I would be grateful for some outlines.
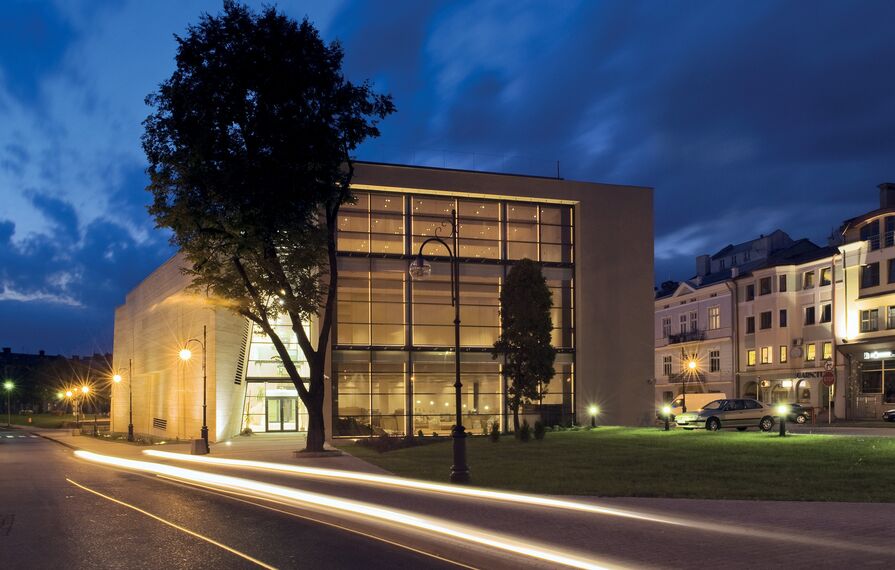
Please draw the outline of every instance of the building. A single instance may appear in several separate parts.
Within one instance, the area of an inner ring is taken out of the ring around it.
[[[833,304],[837,285],[841,287],[842,275],[834,275],[834,259],[838,251],[835,247],[820,247],[808,240],[799,240],[786,248],[775,252],[760,266],[737,278],[740,339],[738,343],[738,394],[771,403],[794,402],[814,409],[817,414],[829,407],[829,392],[821,383],[826,369],[837,366],[833,333]]]
[[[838,350],[844,358],[845,377],[836,387],[843,391],[848,418],[879,418],[882,412],[895,407],[895,183],[879,184],[880,208],[846,220],[833,238],[839,246],[839,257],[844,277],[842,287],[844,302],[837,305],[835,335]]]
[[[28,409],[37,412],[46,412],[65,408],[67,403],[59,399],[58,393],[62,390],[75,386],[86,385],[96,388],[105,387],[113,355],[95,353],[90,356],[82,356],[74,355],[70,357],[48,354],[42,349],[36,354],[13,351],[11,347],[3,347],[0,351],[0,381],[12,381],[14,388],[10,395],[11,410],[21,410]],[[106,408],[105,392],[101,388],[90,401],[101,411]]]
[[[346,436],[417,433],[448,433],[453,422],[453,319],[447,258],[434,251],[432,279],[412,282],[406,271],[421,242],[444,224],[452,209],[458,210],[461,266],[461,330],[464,424],[472,433],[480,433],[493,421],[506,425],[505,383],[499,362],[491,359],[489,349],[499,334],[499,290],[513,261],[526,257],[540,261],[554,296],[554,344],[557,348],[556,373],[539,402],[524,411],[553,423],[587,420],[587,407],[599,404],[605,422],[635,424],[647,422],[652,412],[649,327],[653,250],[652,189],[546,178],[357,162],[353,186],[358,199],[341,210],[338,235],[339,284],[326,399],[327,435]],[[128,382],[132,382],[135,432],[156,438],[194,438],[201,428],[202,372],[199,357],[182,363],[176,355],[187,340],[206,338],[208,421],[212,441],[227,438],[244,431],[302,431],[307,423],[303,408],[267,337],[217,302],[190,293],[177,255],[146,278],[116,311],[114,366],[125,378],[113,395],[112,431],[126,430]],[[297,341],[283,323],[283,338],[299,360]]]

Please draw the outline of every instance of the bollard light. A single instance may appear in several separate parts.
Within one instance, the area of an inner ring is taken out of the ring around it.
[[[670,424],[671,406],[666,405],[662,409],[662,413],[664,417],[664,431],[670,431]]]
[[[596,417],[599,412],[599,408],[595,405],[591,405],[588,409],[589,414],[591,417],[591,427],[596,427]]]
[[[789,405],[781,404],[776,407],[777,412],[780,417],[779,432],[779,437],[784,437],[786,430],[785,426],[786,418],[789,412]]]

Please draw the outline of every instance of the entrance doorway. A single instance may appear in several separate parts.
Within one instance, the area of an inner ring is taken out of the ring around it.
[[[289,397],[275,397],[271,398],[267,398],[266,406],[267,410],[266,417],[266,431],[271,432],[298,431],[299,429],[298,412],[297,408],[298,404],[298,399]]]

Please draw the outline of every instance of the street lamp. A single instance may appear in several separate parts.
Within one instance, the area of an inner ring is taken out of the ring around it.
[[[591,427],[596,427],[596,418],[599,412],[599,408],[595,405],[591,405],[588,409],[588,412],[591,418]]]
[[[687,373],[682,380],[682,413],[687,413],[686,402],[686,387],[687,375],[697,374],[697,363],[694,358],[690,357],[687,363]]]
[[[4,383],[4,388],[6,392],[7,421],[7,427],[11,426],[10,401],[10,397],[11,393],[15,386],[11,380],[6,380]]]
[[[665,405],[662,409],[662,413],[664,417],[664,431],[670,431],[670,424],[671,406]]]
[[[132,359],[129,357],[128,364],[128,377],[129,399],[129,419],[127,441],[134,441],[133,410],[132,378],[133,374]],[[120,373],[113,376],[113,381],[118,385],[122,380],[122,376]]]
[[[189,361],[192,357],[192,352],[188,347],[189,343],[194,342],[200,345],[202,349],[202,367],[203,389],[202,411],[203,415],[203,423],[201,429],[201,437],[204,441],[206,454],[210,452],[208,435],[207,418],[207,352],[206,348],[207,334],[207,327],[203,324],[203,331],[202,340],[195,338],[188,339],[179,353],[179,356],[182,361]]]
[[[785,426],[786,418],[789,412],[789,407],[785,404],[781,404],[776,407],[779,417],[780,415],[779,434],[780,437],[784,437],[786,434],[786,428]]]
[[[442,223],[441,227],[436,228],[434,236],[422,241],[417,256],[410,264],[408,272],[413,280],[423,280],[431,275],[432,267],[426,260],[423,254],[424,247],[431,242],[436,242],[440,244],[447,250],[451,265],[451,300],[455,310],[454,326],[455,330],[455,402],[456,422],[451,431],[453,442],[453,464],[451,468],[450,481],[457,483],[464,483],[470,481],[470,474],[466,459],[466,436],[465,429],[462,423],[462,393],[460,351],[460,310],[458,244],[458,231],[456,210],[452,210],[450,220]],[[450,223],[451,233],[447,238],[452,238],[453,248],[448,245],[441,237],[439,233],[446,223]]]

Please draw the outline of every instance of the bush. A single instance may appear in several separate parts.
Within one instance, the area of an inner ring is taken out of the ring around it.
[[[420,439],[421,437],[421,439],[425,437],[422,429],[420,429],[417,434]]]
[[[546,430],[544,424],[540,421],[536,421],[534,425],[534,436],[536,440],[543,440],[545,436]]]
[[[490,434],[490,438],[492,442],[498,442],[500,437],[500,433],[499,422],[495,421],[496,422],[492,422],[491,427]]]
[[[253,430],[250,427],[246,427],[239,433],[244,436],[249,436],[253,434]]]
[[[524,420],[519,430],[518,438],[523,442],[526,442],[530,440],[531,436],[531,429],[527,421],[528,420]]]

